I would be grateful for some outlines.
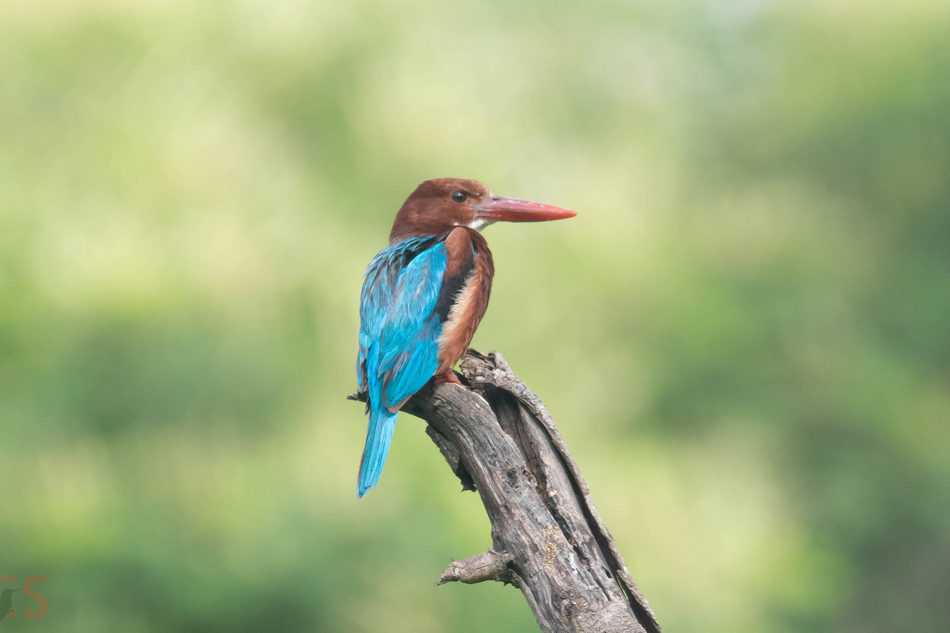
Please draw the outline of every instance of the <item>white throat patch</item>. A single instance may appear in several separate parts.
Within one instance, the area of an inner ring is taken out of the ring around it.
[[[480,232],[489,225],[494,223],[496,221],[491,219],[483,218],[477,218],[465,226],[472,229]]]

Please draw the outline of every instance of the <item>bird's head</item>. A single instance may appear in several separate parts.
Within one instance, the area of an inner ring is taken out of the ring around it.
[[[478,181],[453,178],[443,178],[423,181],[406,200],[397,214],[390,235],[390,243],[393,244],[409,237],[443,234],[460,225],[479,230],[496,221],[535,222],[568,218],[577,215],[574,211],[534,202],[494,195],[487,187]]]
[[[12,594],[13,593],[19,591],[18,589],[13,589],[5,588],[7,589],[3,589],[0,593],[0,599],[4,599],[9,598]]]

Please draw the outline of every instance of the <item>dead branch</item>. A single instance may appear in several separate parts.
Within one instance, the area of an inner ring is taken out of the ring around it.
[[[592,503],[589,490],[558,431],[538,397],[513,373],[502,356],[496,352],[486,355],[470,350],[460,365],[468,389],[449,383],[424,388],[402,409],[429,422],[428,433],[466,490],[477,490],[491,522],[493,546],[487,552],[454,562],[444,571],[438,584],[455,581],[469,583],[494,580],[513,584],[522,590],[543,632],[612,633],[628,632],[659,633],[661,629],[647,602],[631,576],[613,540]]]

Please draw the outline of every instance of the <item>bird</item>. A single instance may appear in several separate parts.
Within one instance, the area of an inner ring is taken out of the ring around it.
[[[0,619],[6,618],[12,610],[12,594],[19,590],[6,588],[0,592]]]
[[[378,483],[390,446],[398,412],[410,397],[432,380],[461,384],[452,369],[466,351],[488,305],[494,271],[493,257],[481,230],[496,221],[533,222],[564,219],[576,216],[574,211],[535,202],[496,195],[476,179],[440,178],[424,181],[408,196],[396,215],[389,236],[389,245],[377,254],[366,269],[360,297],[360,324],[357,363],[358,392],[365,395],[368,427],[358,475],[357,490],[359,498]]]

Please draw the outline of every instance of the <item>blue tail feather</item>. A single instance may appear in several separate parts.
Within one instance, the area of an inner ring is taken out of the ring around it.
[[[358,482],[358,496],[362,497],[369,489],[377,484],[389,450],[395,426],[397,414],[388,412],[385,408],[375,406],[371,407],[366,440],[360,467]]]

